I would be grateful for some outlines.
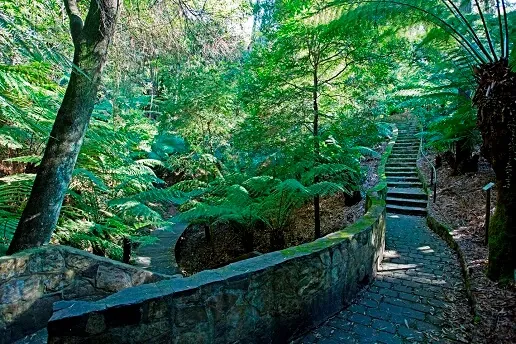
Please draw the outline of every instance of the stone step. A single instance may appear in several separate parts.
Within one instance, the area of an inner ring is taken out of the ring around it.
[[[415,207],[402,206],[398,205],[388,204],[386,207],[388,213],[392,213],[408,215],[425,216],[427,215],[427,208]]]
[[[388,161],[386,165],[386,167],[409,167],[413,166],[415,167],[416,165],[414,161]]]
[[[386,166],[386,174],[388,174],[392,172],[404,172],[417,173],[416,167],[406,166]]]
[[[427,206],[427,200],[417,199],[411,199],[392,197],[388,197],[387,196],[386,201],[388,205],[395,205],[411,207],[424,208],[428,207]]]
[[[393,148],[393,150],[405,151],[410,150],[411,153],[414,150],[419,150],[419,146],[418,144],[410,145],[402,145],[396,144]]]
[[[413,177],[418,178],[418,175],[416,171],[400,171],[394,172],[390,171],[386,171],[386,174],[387,178],[391,178],[391,177],[395,178],[398,177],[411,178]]]
[[[388,187],[393,188],[420,188],[422,187],[422,183],[418,181],[417,182],[405,181],[388,181]]]
[[[416,153],[408,154],[396,153],[395,153],[390,155],[390,159],[409,159],[415,162],[417,160],[418,154]]]
[[[390,156],[388,160],[388,162],[409,162],[415,164],[416,162],[416,158],[412,157],[394,157]]]
[[[416,158],[418,155],[419,149],[408,150],[396,149],[393,148],[393,151],[392,151],[390,156],[393,157],[393,156],[406,157],[412,157]]]
[[[417,188],[389,188],[387,192],[387,197],[391,197],[409,199],[420,199],[427,200],[428,198],[427,194],[422,191],[421,189]]]
[[[413,163],[415,163],[416,159],[416,156],[412,155],[413,156],[404,156],[396,155],[392,155],[389,157],[389,161],[409,161]]]
[[[419,150],[419,146],[405,147],[398,146],[394,146],[392,150],[392,153],[406,153],[404,154],[417,153]]]
[[[418,157],[419,150],[417,149],[411,151],[403,150],[395,150],[393,149],[391,153],[391,157],[392,155],[405,154],[410,154],[410,156]]]
[[[418,152],[419,150],[419,146],[413,146],[407,147],[399,146],[395,146],[393,147],[392,148],[392,152],[395,153],[411,153]]]
[[[407,141],[401,142],[397,141],[396,143],[395,141],[395,145],[399,147],[406,147],[419,146],[420,143],[418,142]]]
[[[395,147],[400,148],[412,148],[416,146],[419,147],[419,143],[411,142],[395,142],[395,144],[393,148]]]
[[[394,176],[388,175],[387,177],[387,181],[390,182],[420,182],[420,181],[417,175],[413,174],[414,175],[406,176]]]

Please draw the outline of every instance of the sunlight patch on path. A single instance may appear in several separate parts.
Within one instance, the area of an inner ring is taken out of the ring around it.
[[[316,344],[361,343],[403,343],[426,342],[453,342],[448,338],[443,339],[443,328],[446,324],[447,309],[453,308],[454,304],[467,302],[459,263],[454,254],[444,242],[428,229],[424,218],[411,216],[389,214],[387,221],[386,248],[384,258],[375,281],[359,295],[352,305],[295,343]]]

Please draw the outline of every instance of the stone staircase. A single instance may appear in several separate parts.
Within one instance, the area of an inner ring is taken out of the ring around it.
[[[387,212],[408,215],[427,216],[427,194],[422,190],[423,186],[419,179],[416,166],[420,140],[415,136],[418,132],[416,126],[412,124],[398,124],[398,137],[386,165],[386,173],[388,185],[387,202]]]

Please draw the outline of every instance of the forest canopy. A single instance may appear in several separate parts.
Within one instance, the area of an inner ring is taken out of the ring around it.
[[[493,85],[499,74],[508,80],[496,99],[507,99],[516,62],[513,1],[347,1],[289,0],[83,1],[26,0],[1,2],[0,13],[0,222],[3,252],[11,245],[10,253],[32,245],[13,235],[38,225],[28,223],[31,209],[51,209],[39,225],[47,232],[31,242],[67,244],[121,260],[123,239],[147,243],[149,230],[178,221],[194,222],[208,227],[227,222],[247,233],[262,227],[273,233],[271,242],[279,248],[284,246],[283,232],[295,209],[312,202],[314,214],[314,238],[321,236],[319,213],[320,199],[336,193],[364,195],[367,171],[361,163],[367,157],[378,157],[377,148],[392,134],[388,116],[409,111],[419,119],[426,148],[450,155],[456,174],[471,170],[479,146],[483,144],[483,154],[491,160],[499,181],[515,179],[503,174],[515,159],[496,156],[496,140],[486,127],[505,126],[509,139],[514,131],[511,123],[477,120],[477,109],[506,114],[515,105],[500,106],[478,96],[478,90],[499,92]],[[504,229],[514,223],[511,217],[499,215]],[[71,141],[66,150],[60,145],[59,134]],[[504,198],[511,212],[514,195]],[[172,204],[182,215],[170,216]],[[500,144],[514,147],[512,140]],[[77,131],[67,137],[69,127]]]

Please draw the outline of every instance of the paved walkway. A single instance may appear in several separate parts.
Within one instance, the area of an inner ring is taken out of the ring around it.
[[[455,254],[444,242],[427,227],[425,218],[412,215],[426,215],[427,196],[423,191],[417,175],[416,161],[419,144],[414,125],[407,123],[398,124],[399,135],[386,167],[389,190],[387,196],[387,212],[386,249],[383,261],[374,282],[358,295],[352,305],[295,343],[316,344],[361,343],[405,343],[424,342],[433,343],[454,342],[446,330],[446,321],[456,305],[467,302],[460,266]]]
[[[446,322],[447,309],[458,302],[467,302],[465,295],[460,266],[453,252],[426,226],[424,218],[397,214],[388,214],[385,257],[375,281],[359,295],[352,305],[300,340],[299,343],[314,344],[361,343],[375,343],[454,342],[450,339],[442,339],[442,325]]]
[[[177,264],[174,250],[177,242],[188,225],[179,223],[165,229],[156,229],[150,235],[158,239],[155,243],[143,246],[137,249],[133,258],[136,266],[158,273],[169,275],[179,274],[181,273]]]

